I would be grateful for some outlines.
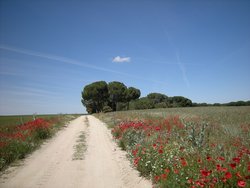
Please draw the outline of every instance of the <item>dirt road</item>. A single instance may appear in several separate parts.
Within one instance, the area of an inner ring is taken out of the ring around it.
[[[78,188],[76,187],[87,188],[143,188],[152,187],[151,182],[138,176],[138,172],[130,167],[130,162],[126,159],[125,152],[121,151],[113,141],[110,131],[106,127],[104,123],[92,116],[81,116],[73,121],[64,129],[59,132],[55,137],[50,140],[26,159],[24,161],[22,165],[9,168],[0,178],[0,187],[3,188],[41,188]],[[85,149],[87,149],[85,153],[81,152]]]

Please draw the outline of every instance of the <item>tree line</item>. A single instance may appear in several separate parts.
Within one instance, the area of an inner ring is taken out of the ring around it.
[[[168,97],[167,95],[159,93],[151,93],[144,97],[140,98],[141,94],[140,90],[134,87],[128,87],[124,84],[118,81],[114,81],[107,83],[104,81],[97,81],[85,86],[82,92],[82,104],[85,106],[88,113],[108,112],[122,110],[145,109],[157,108],[178,107],[183,107],[192,106],[192,102],[191,100],[181,96]]]

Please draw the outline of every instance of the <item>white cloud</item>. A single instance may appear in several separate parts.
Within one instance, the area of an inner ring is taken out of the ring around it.
[[[124,57],[116,56],[115,59],[114,57],[112,61],[116,63],[130,62],[131,58],[129,57]]]

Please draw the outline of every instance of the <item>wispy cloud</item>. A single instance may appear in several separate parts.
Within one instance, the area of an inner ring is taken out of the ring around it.
[[[61,97],[61,94],[56,92],[48,91],[49,90],[35,88],[19,86],[16,86],[12,87],[8,86],[3,88],[5,89],[3,90],[1,90],[0,95],[2,94],[6,94],[20,96],[24,96],[41,97]]]
[[[117,56],[115,57],[114,57],[112,61],[116,63],[119,63],[130,62],[131,58],[129,57],[123,57]]]
[[[169,44],[172,48],[175,54],[176,60],[177,60],[177,64],[181,72],[183,80],[185,83],[188,88],[190,85],[187,75],[185,66],[184,65],[186,64],[182,63],[178,50],[178,48],[174,45],[173,40],[166,28],[167,27],[164,27],[163,32],[165,35]]]
[[[176,50],[176,55],[177,63],[181,71],[182,75],[182,77],[187,87],[189,87],[190,86],[189,81],[187,76],[185,67],[182,62],[180,58],[180,56]]]
[[[14,52],[31,56],[43,58],[56,61],[59,62],[73,65],[81,67],[89,68],[95,70],[112,73],[131,78],[139,79],[141,80],[148,81],[156,83],[164,84],[166,84],[160,81],[151,80],[149,79],[136,76],[122,72],[102,67],[96,66],[86,63],[82,62],[72,59],[61,56],[59,56],[48,54],[43,53],[29,50],[25,49],[21,49],[3,45],[0,45],[0,49]],[[130,61],[130,59],[129,57],[125,57],[125,58],[129,58]],[[128,59],[127,60],[128,62]]]

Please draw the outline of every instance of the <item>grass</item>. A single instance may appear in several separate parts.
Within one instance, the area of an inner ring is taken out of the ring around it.
[[[107,123],[112,130],[113,135],[121,148],[127,151],[129,159],[134,166],[143,176],[150,178],[153,182],[155,187],[245,187],[249,187],[250,183],[250,107],[201,107],[160,109],[116,112],[103,114],[96,114],[96,117]]]
[[[59,130],[63,128],[65,124],[66,124],[71,120],[75,118],[80,115],[40,115],[35,117],[37,118],[33,120],[33,116],[1,116],[0,119],[1,126],[0,127],[0,170],[4,169],[13,162],[19,159],[25,158],[25,156],[33,151],[37,148],[47,139],[51,137]]]
[[[86,142],[86,132],[82,131],[81,131],[79,136],[76,142],[78,143],[74,146],[74,152],[72,160],[83,160],[84,158],[84,153],[85,153],[87,149]],[[86,116],[84,121],[88,128],[89,125],[89,122],[87,117]]]

